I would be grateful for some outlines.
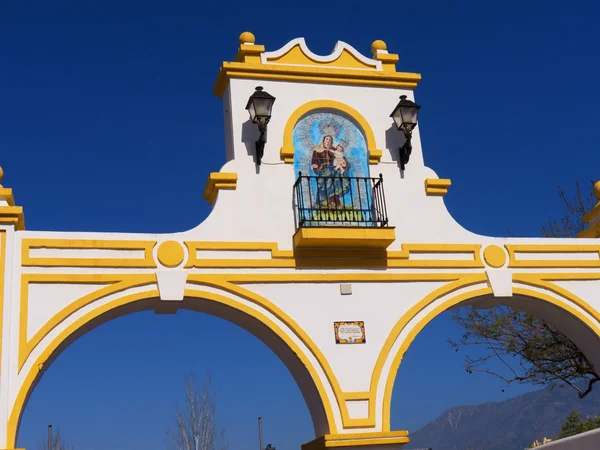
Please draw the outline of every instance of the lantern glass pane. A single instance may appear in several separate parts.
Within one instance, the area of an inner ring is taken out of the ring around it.
[[[254,100],[249,103],[248,109],[251,121],[253,122],[255,121],[256,113],[254,104]]]
[[[409,126],[414,127],[417,123],[418,108],[414,106],[402,106],[400,107],[402,119],[402,123]]]
[[[400,129],[402,126],[402,117],[399,106],[393,111],[392,116],[392,117],[398,129]]]
[[[265,116],[270,117],[271,113],[272,106],[273,104],[272,99],[266,98],[253,98],[253,105],[255,109],[255,114],[258,116]]]

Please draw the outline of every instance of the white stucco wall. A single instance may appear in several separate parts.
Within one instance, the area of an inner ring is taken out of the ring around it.
[[[220,190],[209,218],[193,229],[168,235],[119,233],[65,233],[7,230],[4,270],[0,396],[0,445],[13,445],[15,420],[21,412],[19,394],[27,393],[39,365],[57,356],[48,350],[63,341],[65,333],[80,334],[97,322],[79,324],[86,316],[108,319],[124,310],[98,314],[123,296],[139,295],[139,301],[127,309],[188,307],[218,315],[243,327],[264,341],[286,364],[301,387],[314,419],[316,436],[330,433],[351,436],[389,431],[389,387],[395,376],[395,357],[406,349],[420,328],[458,298],[468,302],[473,296],[489,305],[509,302],[548,317],[584,348],[592,360],[600,359],[598,336],[600,332],[600,246],[592,239],[509,239],[480,236],[463,229],[448,213],[442,197],[426,195],[425,178],[438,178],[434,171],[424,165],[418,126],[413,135],[413,151],[406,171],[402,174],[395,159],[403,138],[388,116],[403,94],[414,100],[412,90],[268,80],[231,79],[223,97],[227,162],[219,171],[238,174],[236,190]],[[284,128],[292,112],[313,99],[342,102],[361,113],[373,130],[377,148],[384,152],[380,163],[370,165],[371,176],[383,175],[389,225],[395,228],[396,238],[385,257],[368,254],[354,258],[329,250],[341,263],[324,262],[329,254],[307,257],[292,252],[295,229],[293,196],[294,168],[280,159]],[[262,165],[257,169],[252,155],[258,131],[249,121],[245,105],[254,88],[259,85],[276,97]],[[351,345],[336,344],[333,323],[340,321],[364,321],[367,343]],[[170,239],[184,248],[182,264],[170,269],[161,262],[159,247]],[[483,250],[491,245],[499,246],[504,262],[498,269],[486,261]],[[130,287],[84,302],[87,295],[133,280]],[[191,298],[199,290],[228,299],[232,304],[224,307],[215,300]],[[149,241],[152,250],[147,256],[135,244]],[[341,295],[340,284],[351,284],[352,295]],[[124,267],[127,260],[143,261],[144,265]],[[196,256],[196,267],[185,267],[185,261]],[[515,292],[525,289],[538,300]],[[328,423],[323,411],[329,409],[331,417]],[[37,247],[26,249],[30,242],[39,242]],[[517,245],[514,258],[507,251]],[[207,245],[194,251],[196,242]],[[456,246],[476,244],[468,250]],[[144,299],[159,298],[150,304]]]

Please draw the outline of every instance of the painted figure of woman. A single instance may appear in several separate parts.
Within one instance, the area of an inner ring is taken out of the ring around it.
[[[311,162],[314,173],[319,177],[327,177],[317,179],[317,197],[316,201],[319,206],[324,209],[335,208],[342,206],[341,198],[350,191],[350,182],[348,179],[348,172],[349,162],[342,156],[338,155],[344,151],[333,146],[333,137],[329,135],[324,135],[320,144],[313,148],[312,162]],[[340,164],[340,158],[344,158],[345,164]],[[338,160],[336,164],[336,155]]]

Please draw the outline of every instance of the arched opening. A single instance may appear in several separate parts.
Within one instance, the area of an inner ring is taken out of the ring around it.
[[[519,408],[526,402],[539,401],[539,405],[544,405],[543,400],[554,401],[542,386],[515,383],[508,386],[500,379],[486,374],[468,374],[465,370],[463,349],[458,353],[446,342],[464,333],[454,322],[450,314],[451,309],[469,305],[486,311],[495,306],[506,306],[520,310],[546,321],[568,337],[596,367],[600,362],[600,328],[597,313],[574,296],[548,286],[535,287],[516,284],[513,297],[496,298],[484,288],[467,290],[440,299],[429,306],[428,313],[415,318],[410,326],[414,332],[399,354],[394,354],[396,366],[388,376],[393,388],[390,392],[390,417],[391,429],[408,429],[414,446],[438,448],[451,440],[457,445],[470,445],[474,448],[497,448],[490,445],[503,439],[513,439],[512,443],[503,442],[506,448],[526,446],[535,440],[545,437],[540,425],[549,422],[540,411],[522,416]],[[560,389],[560,399],[567,395],[574,402],[581,402],[574,389]],[[570,411],[570,406],[555,410],[555,422],[561,422]],[[528,420],[530,415],[540,422],[526,422],[529,428],[514,427],[520,421]],[[505,412],[515,408],[515,419]],[[502,419],[490,420],[493,414],[499,414]],[[505,367],[499,361],[497,368]],[[507,419],[516,420],[511,425]],[[588,408],[582,401],[581,408]],[[477,349],[472,351],[477,356]]]
[[[292,376],[309,410],[316,436],[329,433],[326,409],[323,403],[318,384],[311,373],[312,368],[307,366],[300,349],[288,339],[279,328],[263,316],[254,313],[238,305],[228,297],[209,291],[195,291],[189,290],[185,299],[181,302],[167,304],[154,296],[135,294],[120,298],[116,307],[96,308],[103,311],[98,315],[88,314],[89,320],[82,319],[74,328],[66,330],[48,345],[48,357],[44,362],[42,370],[35,370],[36,365],[29,371],[17,399],[9,420],[8,448],[15,448],[21,418],[28,400],[44,373],[52,364],[60,354],[78,339],[97,327],[114,319],[144,311],[171,312],[182,310],[204,313],[224,320],[247,331],[268,347],[284,365]],[[211,336],[198,345],[209,345],[212,339],[219,338]],[[233,359],[237,356],[233,354],[225,356]],[[257,366],[254,370],[259,371],[264,369]],[[241,373],[240,382],[244,382],[244,377]],[[306,436],[305,442],[310,440],[310,436]]]

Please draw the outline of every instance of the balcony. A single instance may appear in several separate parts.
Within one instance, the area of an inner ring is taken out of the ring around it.
[[[297,230],[294,236],[294,244],[296,248],[365,248],[386,249],[395,239],[394,227],[389,227],[382,175],[377,178],[349,177],[330,177],[304,176],[301,172],[294,186],[296,220]]]

